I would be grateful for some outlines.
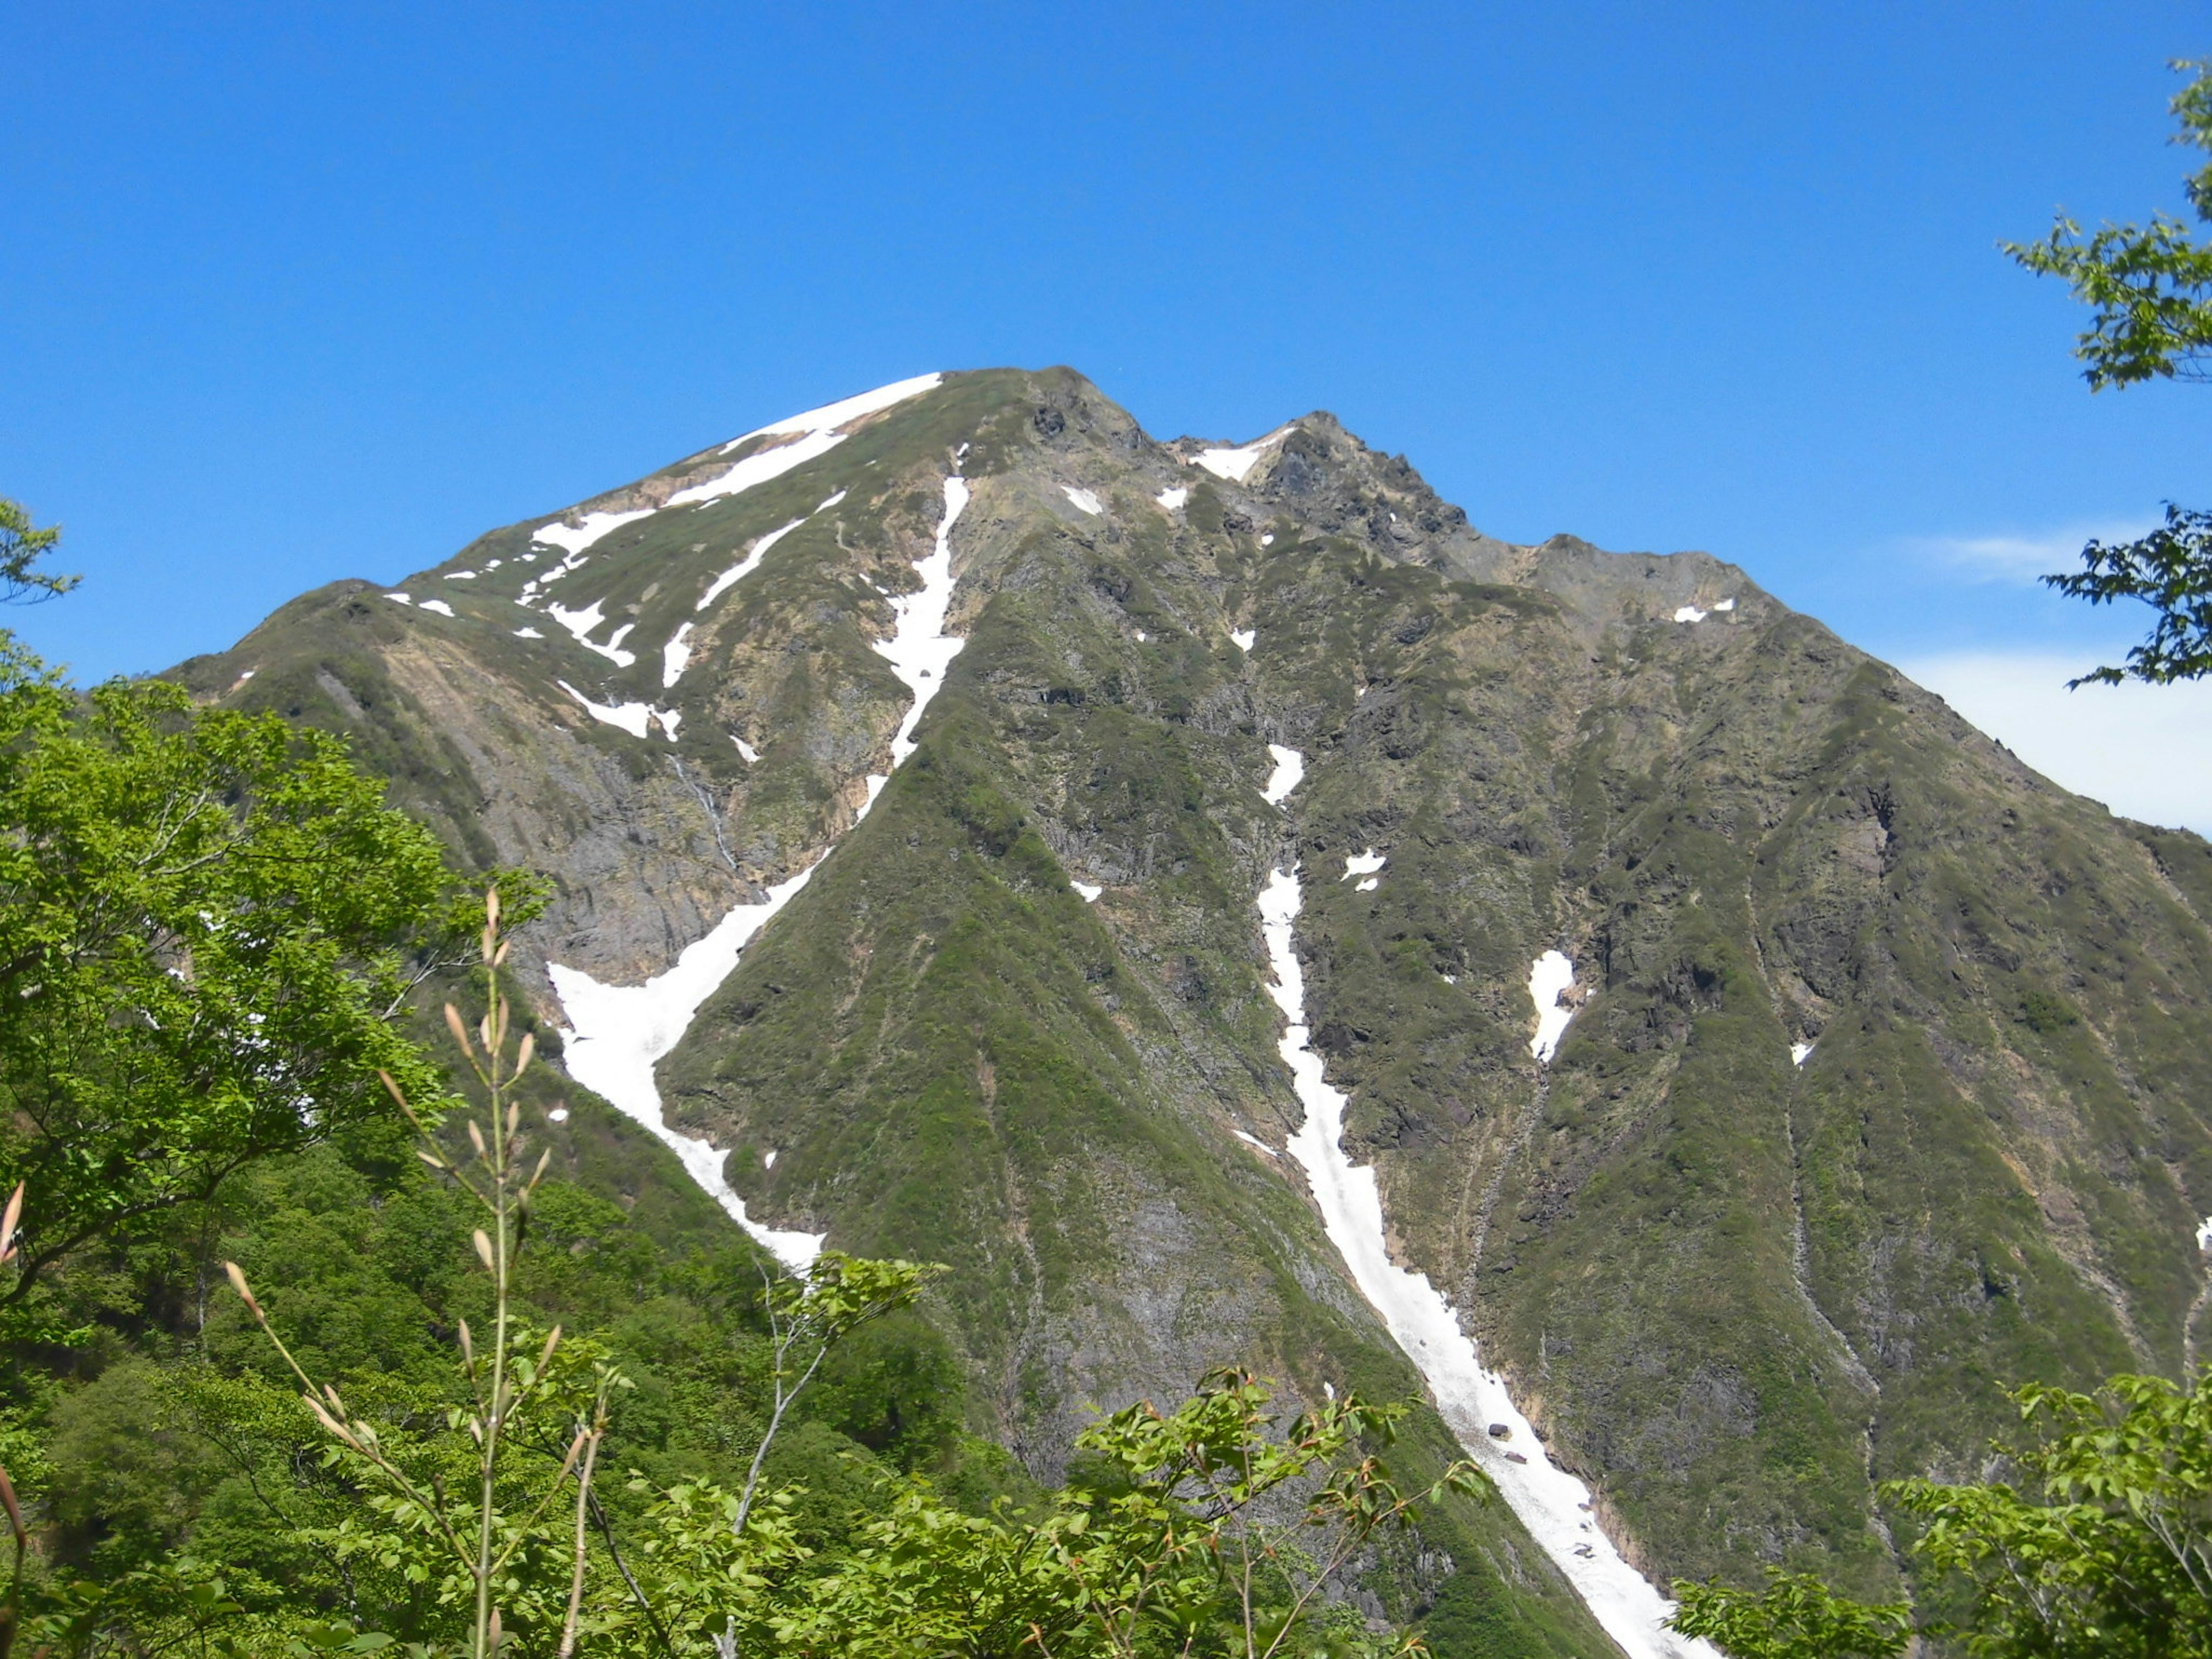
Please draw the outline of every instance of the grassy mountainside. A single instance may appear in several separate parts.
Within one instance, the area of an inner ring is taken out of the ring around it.
[[[710,451],[563,516],[659,509],[608,532],[556,583],[540,520],[503,530],[390,591],[344,583],[287,606],[233,651],[178,671],[198,691],[343,729],[466,857],[536,864],[561,885],[525,970],[551,1019],[545,960],[629,983],[659,971],[728,907],[839,848],[706,1006],[659,1076],[672,1116],[731,1149],[730,1176],[755,1212],[853,1249],[927,1255],[956,1267],[940,1314],[967,1366],[975,1421],[1049,1478],[1087,1404],[1180,1391],[1206,1364],[1243,1357],[1294,1382],[1412,1392],[1415,1377],[1345,1279],[1291,1164],[1271,1155],[1296,1117],[1253,902],[1271,866],[1299,860],[1308,900],[1298,929],[1316,1045],[1352,1098],[1349,1144],[1379,1168],[1395,1249],[1446,1288],[1626,1548],[1656,1573],[1749,1575],[1779,1560],[1872,1589],[1896,1573],[1872,1483],[1913,1469],[1964,1467],[2002,1420],[2002,1383],[2185,1364],[2206,1284],[2192,1218],[2212,1206],[2205,1102],[2212,851],[2195,837],[2125,824],[2033,775],[1925,694],[1711,558],[1505,545],[1320,414],[1271,435],[1239,480],[1146,434],[1076,374],[964,374],[861,422],[818,458],[733,496],[664,506],[732,464]],[[1408,1565],[1391,1593],[1486,1608],[1532,1650],[1602,1645],[1510,1520],[1496,1508],[1437,1522],[1459,1577]],[[878,653],[957,466],[975,491],[952,539],[960,655],[882,799],[854,823],[908,697]],[[1564,949],[1587,994],[1553,1066],[1531,1058],[1530,963]],[[1280,810],[1261,799],[1272,742],[1303,750],[1307,780]],[[599,609],[588,649],[522,592]],[[700,595],[769,533],[795,525],[705,611]],[[672,711],[637,736],[580,702]],[[1369,890],[1337,878],[1369,848],[1389,860]],[[666,685],[662,647],[689,624],[690,665]]]

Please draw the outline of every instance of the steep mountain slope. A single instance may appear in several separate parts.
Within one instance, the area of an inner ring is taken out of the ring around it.
[[[2002,1419],[2002,1383],[2189,1362],[2207,1283],[2194,1218],[2212,1207],[2205,1082],[2212,848],[2121,822],[2035,776],[1927,695],[1705,555],[1610,556],[1565,538],[1529,549],[1482,537],[1411,471],[1312,415],[1237,450],[1156,442],[1076,374],[929,376],[752,434],[559,516],[502,529],[392,591],[343,582],[288,605],[231,652],[178,671],[198,691],[343,729],[465,857],[547,868],[561,895],[532,945],[542,1012],[575,1026],[575,1071],[622,1107],[725,1149],[732,1203],[794,1259],[813,1246],[928,1255],[954,1266],[943,1307],[1000,1437],[1049,1476],[1092,1402],[1177,1393],[1208,1364],[1243,1358],[1307,1391],[1419,1386],[1369,1304],[1398,1298],[1382,1248],[1441,1290],[1534,1425],[1492,1440],[1470,1359],[1413,1347],[1457,1428],[1624,1644],[1659,1650],[1605,1536],[1541,1492],[1550,1457],[1587,1480],[1610,1538],[1655,1576],[1806,1565],[1868,1589],[1897,1571],[1872,1482],[1971,1461]],[[1379,1594],[1481,1614],[1528,1651],[1602,1644],[1511,1514],[1440,1517],[1426,1549],[1378,1567]],[[1358,1260],[1358,1165],[1380,1187],[1373,1261]],[[1339,1091],[1345,1135],[1292,1137]]]

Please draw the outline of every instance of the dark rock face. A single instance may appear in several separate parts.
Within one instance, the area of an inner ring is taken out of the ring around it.
[[[1868,1591],[1895,1577],[1872,1486],[1896,1474],[1967,1465],[2005,1419],[1999,1383],[2185,1365],[2206,1282],[2194,1218],[2212,1210],[2212,848],[2124,822],[2039,779],[1928,695],[1707,556],[1504,544],[1320,413],[1271,436],[1239,482],[1199,466],[1199,442],[1158,443],[1075,374],[969,374],[858,422],[826,453],[743,493],[625,522],[543,593],[605,617],[583,644],[519,594],[561,556],[513,526],[397,589],[450,603],[448,619],[349,583],[295,601],[231,652],[178,671],[198,691],[343,729],[467,860],[535,864],[561,884],[532,956],[635,982],[835,841],[839,854],[750,948],[659,1072],[671,1116],[716,1136],[755,1214],[828,1230],[836,1248],[926,1255],[954,1266],[944,1308],[1005,1441],[1050,1474],[1092,1401],[1177,1393],[1208,1364],[1243,1358],[1303,1391],[1417,1389],[1323,1240],[1294,1166],[1251,1150],[1296,1124],[1253,902],[1271,867],[1301,862],[1308,903],[1297,926],[1316,1048],[1352,1098],[1346,1145],[1377,1165],[1395,1249],[1445,1289],[1637,1559],[1661,1575],[1802,1565]],[[910,697],[874,648],[929,549],[956,464],[974,492],[952,538],[954,658],[913,757],[854,827]],[[1531,1058],[1530,963],[1553,948],[1574,960],[1579,1006],[1550,1066]],[[1538,1571],[1507,1595],[1534,1650],[1599,1650],[1558,1583]],[[732,465],[712,450],[567,515],[653,507]],[[1540,1559],[1495,1510],[1442,1546],[1457,1560]],[[1283,810],[1261,799],[1273,742],[1300,749],[1308,771]],[[759,566],[701,610],[705,587],[781,528]],[[583,705],[672,710],[641,738]],[[1367,890],[1337,876],[1369,847],[1389,860]],[[686,628],[690,664],[670,686],[662,648]]]

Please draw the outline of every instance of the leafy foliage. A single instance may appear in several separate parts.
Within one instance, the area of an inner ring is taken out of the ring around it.
[[[1910,1609],[1904,1602],[1867,1606],[1835,1595],[1812,1575],[1771,1572],[1766,1589],[1756,1593],[1712,1583],[1678,1583],[1680,1607],[1668,1626],[1683,1635],[1711,1640],[1736,1659],[1886,1659],[1903,1652],[1912,1634]]]
[[[2038,1443],[2015,1454],[2021,1484],[1947,1485],[1920,1480],[1900,1484],[1893,1494],[1927,1526],[1916,1548],[1932,1566],[1959,1575],[1972,1587],[1972,1608],[1960,1633],[1972,1650],[2002,1659],[2212,1656],[2212,1382],[2184,1389],[2161,1377],[2118,1376],[2094,1395],[2035,1386],[2019,1392],[2022,1419],[2045,1431]]]
[[[60,575],[39,569],[39,563],[59,540],[59,526],[36,528],[21,503],[0,496],[0,603],[44,600],[70,591],[82,580],[75,575]]]
[[[79,703],[18,648],[0,647],[0,1182],[27,1182],[21,1272],[0,1304],[22,1303],[52,1264],[91,1239],[132,1237],[164,1210],[207,1200],[244,1165],[392,1120],[375,1074],[385,1069],[427,1098],[438,1093],[437,1074],[397,1023],[415,986],[459,959],[477,906],[455,886],[430,833],[382,804],[382,786],[354,769],[339,742],[268,717],[195,708],[176,687],[113,682]]]
[[[2042,582],[2069,596],[2101,605],[2124,599],[2139,599],[2152,605],[2158,617],[2149,639],[2130,650],[2124,667],[2101,666],[2069,683],[2073,686],[2088,683],[2121,684],[2130,678],[2159,684],[2212,674],[2212,513],[2180,508],[2168,502],[2164,526],[2136,541],[2109,546],[2094,540],[2084,550],[2082,571],[2045,575]]]
[[[2156,213],[2147,225],[2106,226],[2084,240],[2078,224],[2062,215],[2043,241],[2004,245],[2007,252],[2028,270],[2061,276],[2094,313],[2092,326],[2079,337],[2076,351],[2092,387],[2123,386],[2157,378],[2212,379],[2212,248],[2193,241],[2185,223]],[[2212,64],[2183,60],[2172,67],[2196,73],[2170,105],[2180,127],[2174,142],[2212,152]],[[2184,190],[2198,218],[2212,223],[2212,162],[2188,178]]]

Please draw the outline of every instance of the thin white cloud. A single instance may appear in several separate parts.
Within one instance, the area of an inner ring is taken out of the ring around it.
[[[1929,537],[1907,538],[1903,544],[1909,550],[1987,580],[2031,582],[2043,574],[2079,568],[2081,550],[2093,539],[2110,544],[2136,539],[2159,522],[2152,519],[2140,521],[2084,522],[2034,532],[1969,537]]]
[[[2012,749],[2026,763],[2070,790],[2098,799],[2120,815],[2158,824],[2185,827],[2212,836],[2212,681],[2158,687],[2087,685],[2069,693],[2065,682],[2123,653],[2085,647],[2077,654],[1979,652],[1942,653],[1898,664],[1911,678],[1942,696],[1970,722]]]

